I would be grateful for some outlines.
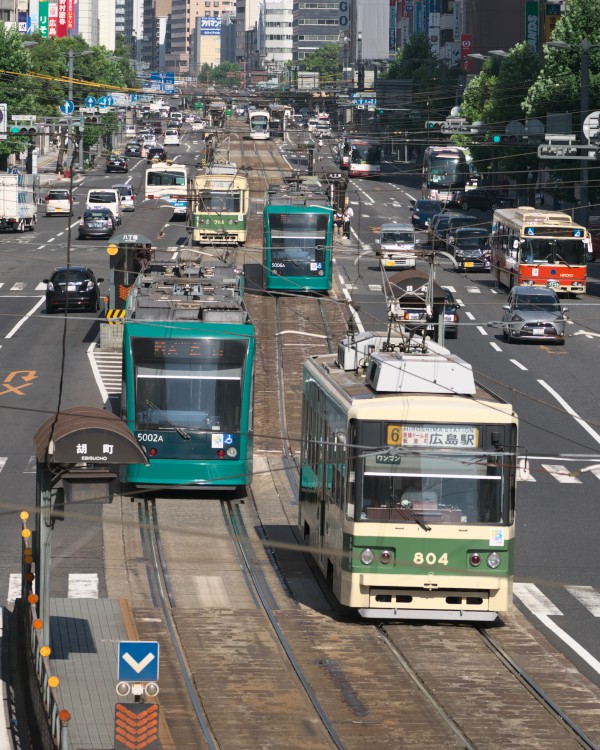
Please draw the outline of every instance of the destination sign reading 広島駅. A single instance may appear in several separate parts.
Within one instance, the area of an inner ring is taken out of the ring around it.
[[[418,425],[396,424],[387,424],[387,444],[407,447],[474,448],[478,447],[479,439],[479,432],[477,427],[470,425],[446,425],[424,424]]]

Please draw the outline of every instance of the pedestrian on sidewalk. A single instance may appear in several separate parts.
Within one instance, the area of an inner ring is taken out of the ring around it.
[[[351,221],[354,215],[354,212],[351,206],[348,204],[345,210],[343,218],[343,233],[344,237],[350,239],[350,227]]]
[[[334,239],[342,239],[343,233],[344,215],[339,207],[334,208]]]

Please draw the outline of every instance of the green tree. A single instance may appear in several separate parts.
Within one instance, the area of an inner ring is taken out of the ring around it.
[[[14,29],[7,30],[4,25],[0,25],[0,68],[5,72],[0,81],[0,101],[6,102],[9,121],[11,116],[21,114],[30,115],[35,113],[35,93],[31,78],[27,74],[31,69],[31,60],[29,52],[22,44],[22,36]],[[30,142],[26,139],[9,135],[6,140],[0,141],[0,154],[5,155],[25,150]]]
[[[339,79],[341,72],[340,47],[339,43],[326,44],[305,57],[298,65],[299,69],[303,71],[313,71],[318,72],[322,81],[331,81]]]

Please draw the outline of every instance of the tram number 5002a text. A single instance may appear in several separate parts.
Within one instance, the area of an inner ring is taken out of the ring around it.
[[[432,565],[448,565],[448,554],[446,553],[441,554],[439,557],[433,552],[429,552],[425,554],[421,552],[415,552],[413,559],[413,563],[417,565],[421,565],[425,564]]]

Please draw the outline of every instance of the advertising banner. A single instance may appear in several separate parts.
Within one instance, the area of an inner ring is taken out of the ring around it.
[[[200,35],[215,35],[220,36],[221,32],[221,17],[201,17]]]
[[[560,4],[546,4],[546,17],[545,38],[545,42],[551,41],[551,35],[554,28],[561,15]]]
[[[461,34],[460,39],[461,46],[460,55],[460,61],[461,71],[466,72],[470,72],[472,65],[472,60],[469,59],[468,55],[471,54],[472,48],[472,34]]]
[[[23,34],[27,33],[27,25],[28,15],[26,11],[18,11],[18,29],[19,33]]]
[[[396,0],[390,0],[389,9],[389,52],[393,54],[396,50]]]
[[[68,32],[67,17],[67,0],[58,0],[58,16],[57,33],[57,37],[66,37]]]
[[[537,0],[527,0],[526,5],[526,23],[525,38],[529,46],[536,51],[539,49],[539,6]]]
[[[52,1],[48,5],[48,37],[57,37],[58,15],[58,2],[50,0]]]
[[[49,20],[48,16],[49,14],[49,5],[48,0],[40,0],[39,5],[39,29],[41,36],[47,38],[49,28],[48,24]]]
[[[74,0],[66,0],[66,9],[67,29],[74,29]]]
[[[401,17],[404,18],[408,18],[409,14],[406,0],[401,0]]]

